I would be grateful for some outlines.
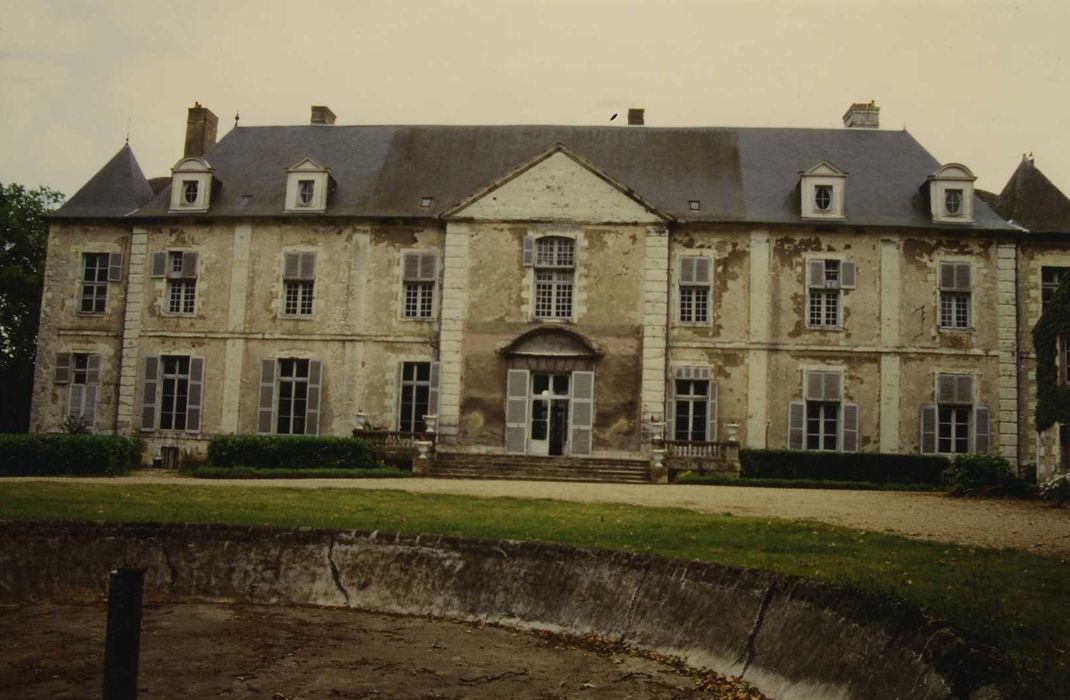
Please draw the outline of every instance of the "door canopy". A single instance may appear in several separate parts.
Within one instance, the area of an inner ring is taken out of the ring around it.
[[[523,333],[503,348],[501,352],[509,361],[509,367],[525,368],[535,371],[572,371],[592,369],[594,364],[603,354],[591,341],[581,334],[570,329],[554,326],[541,326]]]

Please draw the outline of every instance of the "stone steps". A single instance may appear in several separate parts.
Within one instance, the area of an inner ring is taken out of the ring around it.
[[[599,458],[534,457],[521,455],[479,455],[456,453],[439,453],[431,473],[435,478],[498,479],[616,483],[650,483],[649,464],[644,460],[626,460]]]

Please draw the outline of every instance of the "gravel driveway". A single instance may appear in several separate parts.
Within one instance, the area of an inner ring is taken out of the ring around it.
[[[214,487],[239,486],[266,488],[348,488],[496,497],[541,498],[581,502],[625,503],[644,506],[679,507],[707,513],[730,513],[734,515],[812,520],[869,531],[894,533],[913,538],[998,548],[1007,547],[1070,559],[1070,510],[1053,508],[1039,502],[948,498],[942,494],[926,493],[677,485],[669,486],[554,482],[430,479],[306,479],[288,480],[258,479],[238,480],[196,479],[156,470],[118,478],[40,478],[49,481],[69,481],[77,483],[198,485]],[[4,481],[31,480],[35,477],[8,477]]]

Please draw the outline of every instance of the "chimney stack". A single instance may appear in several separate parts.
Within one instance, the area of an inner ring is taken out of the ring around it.
[[[644,114],[645,110],[642,108],[630,108],[628,111],[628,125],[640,126],[644,125]]]
[[[218,118],[208,109],[201,106],[197,101],[194,106],[189,108],[185,140],[184,157],[201,156],[216,143]]]
[[[311,107],[311,118],[310,123],[314,125],[334,125],[337,116],[326,106],[314,106]]]
[[[843,116],[844,126],[848,128],[879,128],[879,113],[880,109],[872,99],[869,103],[853,103]]]

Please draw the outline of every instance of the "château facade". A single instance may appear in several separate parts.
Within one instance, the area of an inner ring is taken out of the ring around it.
[[[200,105],[189,110],[184,154],[167,179],[148,182],[127,145],[52,217],[32,415],[33,430],[58,431],[72,415],[99,431],[141,435],[150,459],[167,445],[201,452],[212,435],[224,433],[348,435],[356,426],[421,433],[431,415],[440,451],[615,458],[648,455],[652,433],[678,442],[709,443],[735,435],[744,447],[921,453],[996,452],[1050,472],[1070,460],[1070,429],[1035,432],[1032,422],[1029,330],[1051,285],[1070,265],[1067,231],[1033,232],[998,215],[977,192],[968,166],[938,163],[908,132],[877,129],[877,107],[853,104],[841,129],[727,128],[650,128],[633,112],[629,126],[340,126],[326,107],[313,107],[310,125],[235,128],[216,144],[216,117]]]

